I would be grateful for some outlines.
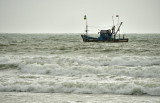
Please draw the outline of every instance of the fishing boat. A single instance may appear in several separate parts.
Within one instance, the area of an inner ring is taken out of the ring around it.
[[[118,23],[120,24],[114,25],[114,18],[113,21],[113,25],[111,29],[103,30],[99,30],[101,31],[97,33],[101,35],[100,36],[96,38],[97,37],[92,37],[88,35],[88,28],[86,15],[84,16],[84,20],[86,20],[86,31],[85,29],[86,33],[82,35],[81,36],[84,42],[128,42],[128,38],[125,38],[123,34],[123,38],[122,39],[119,33],[119,38],[116,38],[116,35],[117,37],[119,30],[120,32],[120,28],[123,22]],[[119,21],[119,16],[116,15],[116,18],[117,16]],[[117,26],[117,31],[116,29]],[[112,17],[113,19],[113,16]]]

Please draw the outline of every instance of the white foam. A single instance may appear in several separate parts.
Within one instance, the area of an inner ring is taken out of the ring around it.
[[[137,56],[131,57],[124,56],[120,57],[109,57],[105,56],[101,57],[92,57],[76,56],[78,57],[70,56],[58,56],[57,55],[53,56],[6,56],[0,57],[0,64],[13,64],[17,65],[19,70],[24,73],[41,74],[61,75],[73,75],[92,74],[98,74],[105,73],[109,75],[120,75],[138,77],[160,77],[160,68],[159,70],[160,57],[135,57]]]
[[[107,93],[120,94],[139,95],[147,94],[150,95],[160,95],[160,87],[153,84],[148,85],[147,83],[128,82],[110,83],[103,83],[86,81],[84,82],[78,80],[76,81],[71,80],[67,81],[63,81],[59,82],[50,80],[49,81],[40,79],[36,79],[33,81],[25,81],[26,77],[24,80],[17,80],[14,82],[6,83],[5,85],[3,84],[0,85],[0,91],[3,92],[14,92],[12,91],[21,92],[35,92],[42,93],[46,92],[48,93],[52,92],[53,93],[80,93],[84,94],[88,93],[95,94],[103,94]]]
[[[160,57],[146,57],[142,56],[142,57],[133,56],[111,57],[104,56],[102,57],[97,57],[75,56],[65,56],[61,55],[43,56],[37,55],[39,56],[15,56],[4,56],[0,57],[0,64],[13,64],[17,65],[17,72],[12,72],[16,75],[10,76],[8,75],[0,78],[0,92],[10,92],[14,91],[21,92],[43,92],[66,93],[107,93],[137,95],[141,95],[145,94],[152,95],[160,95],[160,86],[159,82],[160,72],[159,65]],[[2,72],[7,72],[6,70]]]

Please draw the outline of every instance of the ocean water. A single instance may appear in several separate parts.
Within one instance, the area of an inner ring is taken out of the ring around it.
[[[160,34],[126,34],[126,37],[129,38],[129,42],[125,43],[107,43],[103,42],[99,43],[95,42],[83,42],[79,34],[17,34],[1,33],[0,36],[0,99],[4,103],[24,103],[33,103],[38,102],[36,103],[65,102],[67,103],[72,102],[89,102],[94,103],[100,102],[104,103],[105,101],[108,103],[131,103],[160,103]],[[94,37],[99,35],[93,34]]]

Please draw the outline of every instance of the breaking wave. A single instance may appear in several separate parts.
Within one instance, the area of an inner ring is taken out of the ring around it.
[[[0,92],[25,92],[48,93],[78,93],[85,94],[89,93],[94,94],[115,94],[138,95],[151,95],[160,96],[160,45],[159,41],[160,37],[159,34],[153,35],[150,34],[146,35],[129,35],[129,43],[84,43],[80,38],[80,34],[47,34],[43,35],[39,34],[32,34],[28,35],[18,34],[10,35],[12,34],[0,34],[0,76]]]
[[[0,80],[0,92],[36,92],[40,93],[43,92],[60,93],[84,93],[82,94],[89,93],[94,94],[99,93],[103,94],[108,93],[118,94],[137,95],[160,95],[160,79],[158,79],[160,76],[160,57],[158,56],[144,57],[146,56],[130,56],[112,57],[104,56],[98,57],[100,56],[94,57],[80,56],[82,55],[76,56],[55,55],[49,56],[39,56],[41,55],[36,56],[30,55],[32,56],[10,56],[0,56],[0,71],[3,73],[9,69],[17,70],[18,71],[1,77]]]
[[[3,92],[27,92],[46,93],[72,93],[91,94],[108,94],[108,93],[113,94],[117,94],[134,95],[155,95],[159,96],[160,94],[160,88],[158,85],[160,84],[143,84],[135,82],[121,83],[100,83],[92,82],[86,81],[88,82],[83,82],[71,81],[58,83],[53,81],[45,81],[39,80],[43,78],[39,78],[39,79],[33,82],[29,81],[27,83],[24,79],[24,81],[16,81],[12,83],[8,83],[7,85],[3,84],[0,85],[0,91]],[[24,78],[27,79],[27,78],[28,77]]]
[[[159,70],[160,62],[160,57],[131,57],[127,56],[117,57],[90,57],[79,56],[75,57],[68,57],[62,56],[58,55],[60,56],[24,56],[20,57],[12,56],[8,56],[0,57],[0,65],[1,69],[0,70],[5,69],[14,69],[16,68],[20,70],[20,72],[24,73],[39,74],[61,75],[73,75],[92,74],[100,74],[119,75],[137,77],[160,77],[160,68]]]

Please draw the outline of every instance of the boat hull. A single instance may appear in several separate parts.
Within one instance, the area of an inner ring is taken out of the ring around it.
[[[106,40],[108,39],[104,40],[99,40],[99,39],[94,37],[90,37],[84,34],[85,35],[81,35],[82,38],[84,42],[128,42],[128,38],[118,39],[111,38],[113,39],[110,40]]]

